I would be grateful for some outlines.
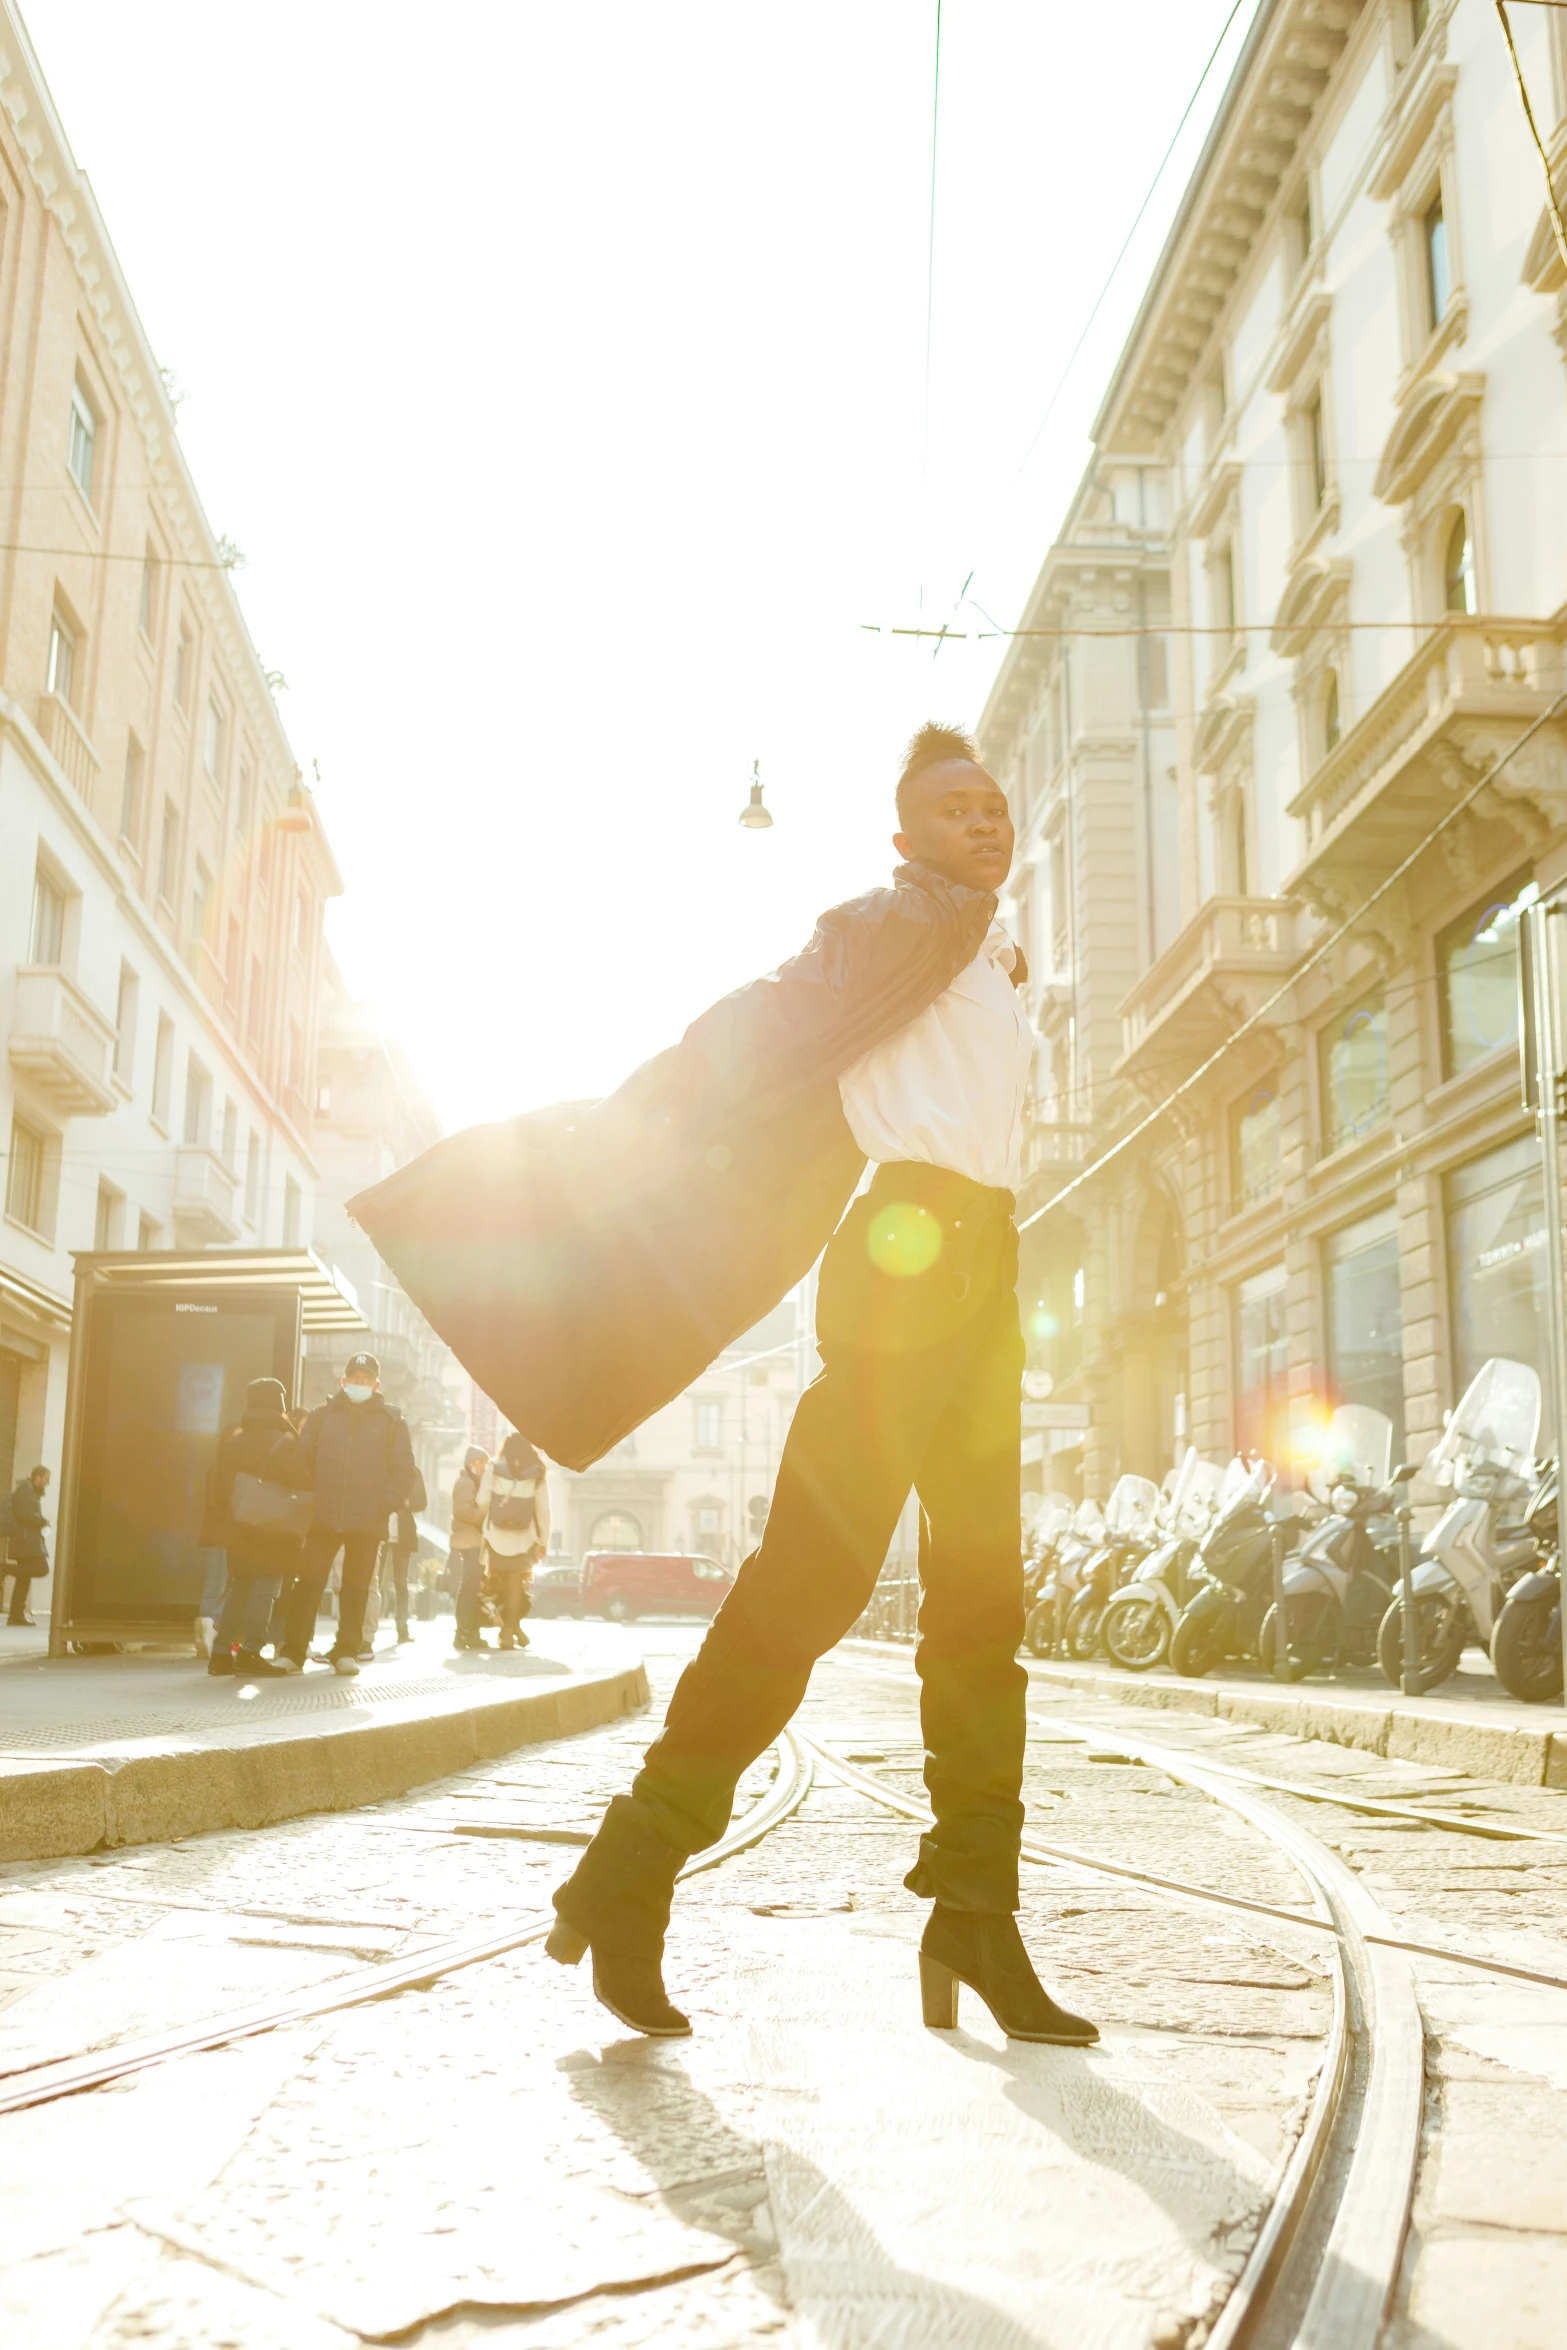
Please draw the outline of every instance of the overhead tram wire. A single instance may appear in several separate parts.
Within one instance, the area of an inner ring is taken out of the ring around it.
[[[1567,690],[1562,691],[1470,789],[1462,795],[1354,911],[1331,929],[1268,998],[1227,1038],[1122,1137],[1018,1225],[1023,1233],[1100,1175],[1164,1117],[1170,1109],[1210,1073],[1234,1046],[1265,1020],[1305,977],[1341,942],[1479,798],[1509,764],[1549,722],[1567,709]]]
[[[1540,160],[1545,179],[1546,203],[1562,265],[1567,269],[1567,230],[1555,190],[1550,157],[1540,133],[1515,43],[1504,0],[1495,0],[1496,11],[1508,52],[1518,94],[1531,136]]]

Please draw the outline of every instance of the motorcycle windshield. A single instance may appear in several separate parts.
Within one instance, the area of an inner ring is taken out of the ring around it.
[[[1491,1358],[1484,1364],[1463,1395],[1429,1463],[1444,1484],[1454,1481],[1468,1470],[1483,1466],[1516,1475],[1525,1475],[1533,1462],[1541,1412],[1541,1381],[1533,1367],[1508,1358]]]
[[[1104,1532],[1104,1514],[1095,1500],[1086,1498],[1077,1506],[1072,1519],[1073,1532],[1096,1541]]]
[[[1218,1509],[1215,1528],[1243,1510],[1262,1502],[1271,1482],[1272,1473],[1267,1463],[1260,1460],[1249,1463],[1237,1456],[1230,1464],[1224,1475],[1218,1498]]]
[[[1329,1487],[1337,1481],[1348,1481],[1367,1491],[1386,1485],[1391,1468],[1392,1424],[1387,1415],[1368,1406],[1340,1405],[1330,1417],[1323,1446],[1321,1475]]]
[[[1107,1532],[1119,1538],[1134,1536],[1153,1529],[1159,1505],[1159,1491],[1152,1479],[1127,1473],[1117,1481],[1105,1510],[1104,1523]]]
[[[1033,1513],[1029,1531],[1030,1542],[1036,1548],[1042,1548],[1056,1541],[1071,1522],[1073,1506],[1068,1497],[1057,1493],[1037,1497],[1037,1506]]]
[[[1184,1489],[1172,1503],[1169,1523],[1173,1531],[1193,1539],[1198,1539],[1216,1514],[1220,1501],[1225,1473],[1214,1463],[1203,1460],[1193,1452],[1188,1454],[1189,1470],[1183,1467],[1182,1480]]]

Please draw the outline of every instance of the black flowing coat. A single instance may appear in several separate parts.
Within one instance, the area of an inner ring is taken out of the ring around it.
[[[553,1461],[584,1470],[699,1376],[719,1352],[768,1313],[814,1264],[855,1189],[865,1164],[840,1107],[838,1073],[933,1004],[981,948],[997,898],[906,863],[894,883],[824,913],[803,953],[718,1002],[604,1101],[561,1106],[455,1134],[349,1204],[349,1210],[430,1323],[498,1408]]]

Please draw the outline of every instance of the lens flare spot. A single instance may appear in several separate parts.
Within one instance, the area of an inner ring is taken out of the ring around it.
[[[869,1255],[879,1270],[895,1278],[910,1278],[924,1273],[940,1256],[943,1238],[940,1220],[924,1207],[908,1203],[893,1203],[877,1212],[870,1225],[867,1240]]]

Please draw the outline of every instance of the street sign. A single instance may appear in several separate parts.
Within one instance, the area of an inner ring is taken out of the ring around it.
[[[1022,1425],[1025,1429],[1086,1430],[1090,1425],[1090,1407],[1085,1403],[1038,1403],[1025,1401],[1022,1406]]]

